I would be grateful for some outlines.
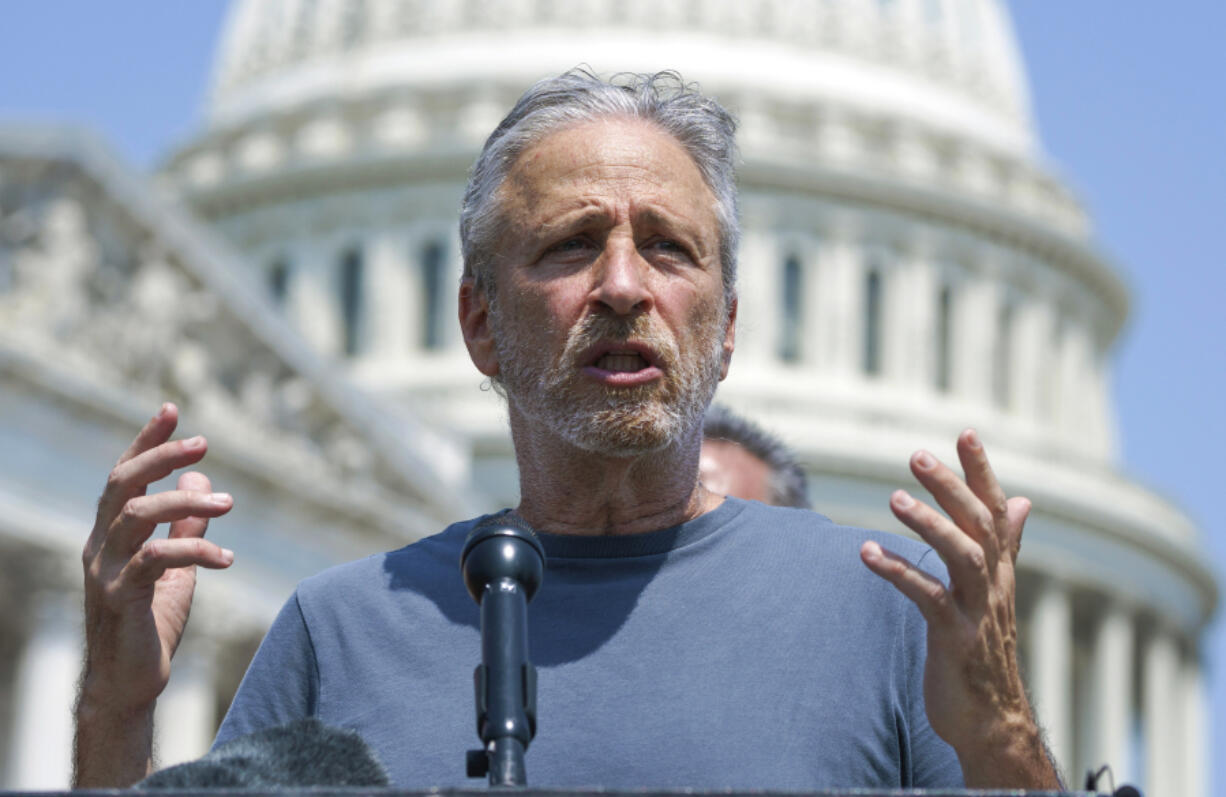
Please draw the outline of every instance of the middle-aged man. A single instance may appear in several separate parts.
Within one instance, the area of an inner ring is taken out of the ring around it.
[[[669,75],[624,77],[617,86],[577,71],[533,86],[491,135],[472,171],[460,221],[466,273],[460,286],[459,319],[472,361],[505,393],[521,481],[518,516],[539,531],[550,564],[531,610],[531,656],[539,668],[539,731],[527,758],[533,786],[760,788],[974,786],[1059,787],[1015,666],[1014,567],[1028,501],[1004,496],[973,430],[957,438],[965,481],[925,451],[911,457],[911,470],[951,519],[900,490],[891,497],[892,511],[932,547],[885,534],[841,527],[813,512],[776,508],[713,494],[697,478],[703,414],[734,353],[736,226],[733,120],[720,106]],[[219,741],[305,716],[360,732],[402,787],[463,786],[463,751],[474,744],[471,672],[479,651],[476,609],[457,576],[458,555],[472,520],[398,550],[332,569],[301,583],[271,627],[219,732]],[[176,490],[146,496],[145,485],[204,457],[205,440],[170,441],[178,411],[168,404],[141,432],[110,475],[85,552],[87,659],[78,708],[77,782],[81,787],[131,784],[150,771],[151,713],[188,615],[196,565],[224,569],[234,556],[202,538],[207,519],[226,513],[232,501],[196,472],[185,473]],[[170,522],[169,538],[151,538],[162,522]]]

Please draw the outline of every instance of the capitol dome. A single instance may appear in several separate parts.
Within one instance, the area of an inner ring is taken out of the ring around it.
[[[591,0],[569,3],[505,0],[322,2],[272,1],[235,4],[218,58],[208,115],[215,125],[230,125],[345,95],[352,98],[406,87],[468,90],[476,80],[488,89],[492,82],[517,90],[532,80],[578,63],[609,64],[626,71],[654,71],[669,68],[701,74],[709,90],[727,95],[729,101],[748,95],[793,106],[822,101],[913,120],[936,135],[973,136],[998,151],[1024,157],[1033,144],[1026,85],[1009,24],[997,2],[831,2],[827,0],[715,0],[662,4],[648,0]]]
[[[455,286],[461,270],[455,222],[467,170],[485,137],[528,84],[583,63],[598,72],[676,70],[733,109],[740,120],[742,221],[737,352],[719,398],[786,438],[810,472],[816,509],[844,523],[899,529],[886,507],[890,490],[909,481],[907,456],[921,446],[950,457],[953,438],[967,424],[980,428],[1009,491],[1035,501],[1020,569],[1023,664],[1056,755],[1075,779],[1095,761],[1116,761],[1117,778],[1135,777],[1134,727],[1144,727],[1144,768],[1152,795],[1196,793],[1200,787],[1179,774],[1199,767],[1202,697],[1199,640],[1217,599],[1215,581],[1197,553],[1197,529],[1177,508],[1118,472],[1110,352],[1129,311],[1127,289],[1092,237],[1088,214],[1042,154],[1030,112],[1027,82],[1006,8],[999,0],[740,0],[238,0],[232,7],[219,49],[203,129],[168,158],[160,177],[247,257],[247,264],[309,344],[390,405],[465,438],[473,456],[473,487],[493,507],[515,503],[518,485],[503,407],[468,362],[455,322]]]

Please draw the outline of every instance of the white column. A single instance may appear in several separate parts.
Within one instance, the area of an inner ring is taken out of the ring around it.
[[[1134,619],[1124,606],[1113,603],[1107,607],[1094,628],[1091,643],[1091,715],[1086,718],[1091,738],[1086,765],[1096,769],[1104,764],[1110,765],[1116,783],[1135,782],[1137,776],[1136,767],[1130,756],[1130,739],[1133,726],[1133,653],[1135,641]]]
[[[987,405],[992,403],[993,360],[997,330],[998,292],[993,281],[981,275],[977,275],[966,281],[956,295],[952,312],[951,357],[951,381],[954,394],[962,398]]]
[[[894,305],[899,314],[900,340],[898,345],[899,377],[904,383],[922,390],[931,390],[935,383],[936,319],[938,296],[936,273],[928,255],[918,252],[909,252],[901,266],[904,279],[900,280],[900,295]]]
[[[216,727],[216,696],[213,681],[213,646],[206,644],[192,644],[180,647],[173,662],[171,678],[166,689],[159,698],[155,711],[155,763],[159,769],[199,758],[209,750]]]
[[[804,364],[809,367],[819,366],[822,361],[821,349],[824,345],[821,323],[819,315],[822,311],[823,298],[821,292],[823,263],[821,258],[822,248],[822,240],[811,237],[806,239],[803,250],[799,253],[801,257],[803,294],[801,302],[802,337],[801,353]]]
[[[400,321],[406,337],[408,353],[419,356],[424,350],[424,329],[426,313],[426,299],[423,288],[423,257],[426,247],[432,240],[432,231],[424,231],[417,229],[410,235],[405,251],[405,261],[403,267],[403,288],[404,314]]]
[[[1052,336],[1051,327],[1052,322],[1050,305],[1043,299],[1031,297],[1017,305],[1014,321],[1013,366],[1014,373],[1009,382],[1011,393],[1010,404],[1019,416],[1038,420],[1042,414],[1044,379],[1044,372],[1051,368],[1047,349]]]
[[[906,359],[908,351],[907,339],[909,335],[908,303],[913,300],[909,293],[911,275],[901,262],[896,251],[887,249],[879,253],[876,262],[880,265],[881,289],[881,374],[888,381],[895,384],[902,382],[908,367]]]
[[[320,240],[306,240],[297,249],[294,258],[296,266],[295,277],[291,284],[288,304],[291,321],[317,352],[328,355],[339,352],[341,339],[338,300],[334,276],[336,269],[335,259],[337,255],[333,247]]]
[[[1101,353],[1096,353],[1090,381],[1089,410],[1087,418],[1092,424],[1092,444],[1096,450],[1101,451],[1106,459],[1110,461],[1115,460],[1118,449],[1114,404],[1111,393],[1112,389],[1112,369],[1109,357]]]
[[[822,298],[818,318],[819,338],[822,342],[819,359],[824,370],[847,379],[860,370],[863,329],[863,268],[860,249],[850,236],[836,232],[823,247],[822,267],[818,270]]]
[[[1091,443],[1086,424],[1086,398],[1089,382],[1087,375],[1092,365],[1087,330],[1078,322],[1070,321],[1065,327],[1060,344],[1056,411],[1060,430],[1065,439],[1071,441],[1078,450],[1086,450]]]
[[[772,322],[779,310],[771,301],[777,293],[776,243],[771,233],[758,229],[747,229],[743,235],[739,258],[738,313],[735,360],[740,364],[733,369],[734,374],[743,368],[747,371],[772,362],[774,355],[773,344],[775,327]]]
[[[1209,797],[1207,773],[1206,741],[1211,731],[1206,715],[1208,700],[1199,658],[1193,654],[1184,662],[1181,682],[1182,690],[1182,714],[1181,743],[1182,759],[1180,770],[1183,775],[1182,793],[1191,797]]]
[[[467,355],[458,321],[458,288],[463,270],[463,259],[458,240],[453,234],[440,232],[439,239],[443,246],[446,266],[439,297],[435,300],[440,302],[442,344],[444,349],[462,353],[466,361]]]
[[[1179,718],[1181,701],[1179,655],[1176,641],[1168,631],[1159,626],[1146,641],[1144,652],[1144,678],[1143,691],[1146,776],[1143,791],[1147,797],[1182,797],[1184,793],[1179,775],[1181,760],[1178,737],[1180,731]]]
[[[74,729],[72,712],[76,686],[81,669],[83,647],[80,624],[81,609],[78,601],[65,596],[56,596],[39,603],[33,608],[31,633],[21,653],[16,675],[14,694],[14,722],[10,739],[8,788],[38,790],[63,789],[70,786]]]
[[[403,358],[410,349],[410,336],[417,313],[409,298],[411,294],[409,252],[404,236],[395,231],[381,230],[369,237],[366,250],[369,276],[365,284],[365,306],[369,308],[370,354],[378,358]]]
[[[1033,611],[1031,622],[1032,633],[1030,679],[1035,711],[1040,723],[1046,730],[1051,751],[1062,770],[1067,773],[1072,761],[1072,637],[1073,633],[1071,598],[1065,585],[1048,579],[1041,585]]]

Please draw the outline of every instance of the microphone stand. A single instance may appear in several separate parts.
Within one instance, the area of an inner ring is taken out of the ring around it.
[[[524,754],[536,731],[536,672],[527,656],[527,605],[541,583],[544,567],[544,550],[532,530],[503,515],[477,525],[467,538],[461,557],[461,571],[469,594],[480,604],[482,661],[474,673],[477,731],[484,748],[468,751],[466,760],[468,777],[487,776],[491,787],[521,787],[526,785]]]

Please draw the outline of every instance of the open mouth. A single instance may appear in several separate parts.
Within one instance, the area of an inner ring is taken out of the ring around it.
[[[600,343],[590,351],[584,360],[587,364],[584,370],[590,376],[611,387],[628,387],[650,383],[662,377],[663,373],[656,354],[646,345],[633,342]]]
[[[609,352],[599,357],[593,364],[596,368],[606,371],[620,373],[637,372],[648,367],[649,363],[642,355],[636,352]]]

